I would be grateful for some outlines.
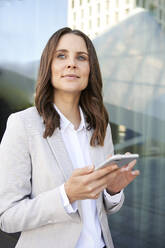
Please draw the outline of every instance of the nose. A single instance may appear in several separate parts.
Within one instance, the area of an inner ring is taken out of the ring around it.
[[[67,68],[71,69],[70,68],[76,69],[75,68],[77,67],[76,62],[74,58],[69,58],[67,64]]]

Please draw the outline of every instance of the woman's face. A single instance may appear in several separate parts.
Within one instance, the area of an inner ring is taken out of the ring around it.
[[[55,94],[64,92],[76,94],[80,95],[81,91],[87,87],[90,70],[88,53],[86,45],[84,40],[80,36],[73,34],[64,34],[60,39],[55,52],[51,67],[51,80],[52,84],[55,89]]]

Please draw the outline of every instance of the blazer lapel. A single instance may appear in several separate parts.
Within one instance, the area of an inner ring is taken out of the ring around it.
[[[65,145],[63,141],[61,133],[59,129],[58,127],[54,132],[52,136],[47,138],[48,143],[54,155],[57,162],[57,164],[63,175],[66,181],[70,177],[73,171],[73,168],[72,163],[70,159],[69,155],[65,147]]]

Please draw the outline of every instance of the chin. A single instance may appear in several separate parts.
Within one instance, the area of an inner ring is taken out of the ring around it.
[[[77,93],[75,92],[79,93],[85,89],[86,87],[87,86],[83,87],[70,87],[63,89],[66,91],[75,93],[73,92]]]

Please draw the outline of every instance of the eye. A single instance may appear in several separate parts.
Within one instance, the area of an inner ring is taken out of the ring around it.
[[[77,56],[78,60],[83,61],[87,60],[87,58],[86,57],[82,55],[79,55]]]
[[[57,55],[57,58],[64,59],[66,57],[65,54],[61,53]]]

